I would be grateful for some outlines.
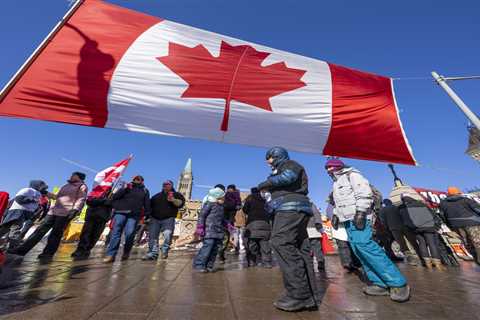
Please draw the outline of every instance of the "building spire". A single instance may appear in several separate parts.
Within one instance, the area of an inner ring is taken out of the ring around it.
[[[187,161],[186,165],[184,169],[184,173],[192,173],[192,160],[190,157]]]
[[[179,192],[184,195],[184,196],[187,201],[191,200],[193,185],[192,161],[190,157],[189,158],[184,169],[180,175],[177,187],[178,192]]]

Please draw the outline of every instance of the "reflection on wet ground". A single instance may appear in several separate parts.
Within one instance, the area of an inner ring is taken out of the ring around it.
[[[209,319],[353,319],[357,320],[376,319],[439,319],[480,319],[480,268],[471,263],[465,263],[459,268],[453,268],[445,272],[428,271],[419,267],[399,266],[407,276],[413,288],[413,298],[409,303],[397,304],[384,297],[366,297],[361,293],[362,285],[356,276],[342,273],[337,256],[328,256],[326,276],[318,276],[322,304],[317,312],[285,313],[275,310],[272,305],[273,300],[282,292],[281,275],[278,269],[245,268],[243,259],[230,255],[226,264],[213,274],[202,274],[192,273],[191,266],[192,252],[173,252],[168,259],[155,262],[143,262],[140,258],[144,248],[133,254],[130,260],[109,265],[101,264],[102,251],[100,247],[87,261],[72,261],[70,254],[75,248],[71,245],[63,245],[54,260],[48,263],[40,263],[36,258],[37,252],[33,252],[20,261],[11,261],[0,275],[0,319],[130,319]]]

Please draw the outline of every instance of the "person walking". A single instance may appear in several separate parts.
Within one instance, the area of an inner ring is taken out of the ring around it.
[[[55,204],[49,211],[42,224],[26,239],[24,243],[9,253],[20,255],[25,255],[35,246],[40,242],[47,232],[51,230],[47,243],[43,251],[38,257],[40,259],[51,259],[56,252],[59,246],[65,230],[68,225],[75,217],[79,215],[85,204],[88,188],[84,182],[86,175],[80,172],[74,172],[65,185],[60,188],[58,194],[50,196],[55,200]]]
[[[392,235],[395,241],[399,244],[400,250],[403,254],[405,258],[405,262],[410,265],[414,266],[418,265],[418,258],[417,253],[420,252],[415,232],[407,228],[404,224],[398,207],[394,205],[390,199],[383,199],[383,206],[379,214],[379,218],[384,226],[385,226]],[[414,251],[416,252],[412,252],[407,244],[407,239]]]
[[[347,232],[345,228],[344,223],[340,222],[338,217],[334,213],[335,203],[333,199],[333,193],[330,193],[327,201],[328,205],[326,211],[327,216],[330,220],[332,225],[332,237],[336,243],[339,256],[342,267],[349,273],[353,273],[357,274],[364,279],[364,274],[361,269],[362,266],[359,260],[355,255],[348,241],[348,237]]]
[[[246,248],[247,266],[253,266],[257,265],[267,268],[272,268],[272,260],[271,247],[269,242],[271,235],[271,224],[265,208],[265,201],[257,188],[251,188],[251,194],[247,197],[243,206],[243,211],[246,216],[246,225],[245,236],[247,240]]]
[[[377,296],[384,296],[389,295],[392,300],[398,302],[404,302],[410,299],[410,289],[405,278],[381,248],[372,238],[372,231],[371,222],[369,217],[372,206],[373,195],[369,182],[361,175],[359,171],[351,167],[347,167],[340,159],[332,159],[327,161],[325,167],[328,173],[333,178],[333,200],[335,204],[334,213],[345,226],[348,235],[348,239],[354,253],[361,262],[363,269],[371,283],[371,284],[364,288],[364,293],[368,295]]]
[[[404,225],[411,231],[415,232],[419,249],[419,253],[425,265],[428,269],[432,269],[433,265],[437,270],[446,270],[442,263],[439,247],[439,242],[437,230],[440,228],[440,223],[436,220],[432,211],[428,208],[426,204],[421,201],[413,199],[407,195],[401,195],[402,203],[399,207],[399,211]]]
[[[167,259],[175,227],[175,219],[178,213],[178,210],[184,206],[185,202],[184,196],[180,193],[175,191],[173,183],[170,179],[163,183],[162,190],[151,198],[151,211],[150,216],[146,216],[149,226],[149,251],[141,260],[157,260],[159,253],[159,237],[160,233],[163,233],[164,242],[163,243],[161,255],[162,259]]]
[[[134,243],[136,228],[142,212],[142,210],[147,217],[150,213],[150,195],[148,190],[144,184],[144,178],[137,174],[126,187],[113,194],[112,204],[113,210],[113,226],[111,232],[111,237],[108,246],[105,258],[103,260],[104,263],[113,263],[118,252],[120,245],[122,233],[124,233],[125,239],[123,250],[122,260],[128,260]]]
[[[314,309],[318,308],[315,296],[317,289],[313,267],[313,259],[310,254],[311,249],[307,231],[307,225],[312,213],[311,201],[308,197],[308,179],[305,169],[298,163],[290,159],[287,150],[281,147],[273,147],[266,154],[266,162],[272,169],[271,175],[263,182],[258,185],[258,189],[265,195],[269,212],[274,215],[271,239],[271,245],[283,276],[283,281],[286,292],[273,303],[276,308],[286,311],[298,311],[304,309]]]
[[[312,255],[316,258],[317,262],[317,271],[322,274],[325,270],[325,258],[323,254],[322,247],[322,238],[324,235],[323,227],[322,218],[320,211],[315,204],[312,204],[313,217],[309,221],[307,228],[308,236],[310,240],[310,244],[312,249]]]
[[[94,197],[87,197],[86,203],[88,206],[86,213],[85,220],[80,236],[79,242],[76,249],[71,256],[75,259],[87,259],[90,255],[90,253],[100,238],[105,228],[106,223],[110,220],[112,211],[112,202],[108,195],[96,198]]]
[[[22,229],[25,223],[29,221],[33,221],[35,214],[40,207],[40,202],[42,195],[46,195],[48,192],[48,186],[43,180],[31,180],[29,186],[29,187],[19,190],[13,199],[10,207],[7,211],[0,226],[0,239],[8,234],[7,240],[9,244],[9,248],[13,249],[18,246],[23,237]]]
[[[441,212],[444,216],[448,226],[459,234],[468,251],[471,253],[474,258],[476,263],[480,265],[480,205],[475,201],[464,196],[458,187],[448,187],[448,197],[444,199],[440,202],[440,208]]]
[[[209,191],[206,198],[206,202],[202,208],[197,221],[196,235],[202,239],[202,246],[193,260],[193,269],[197,272],[205,273],[205,272],[214,272],[214,266],[218,251],[222,244],[224,237],[225,231],[228,227],[232,228],[225,216],[224,211],[224,202],[225,192],[221,189],[217,187]]]

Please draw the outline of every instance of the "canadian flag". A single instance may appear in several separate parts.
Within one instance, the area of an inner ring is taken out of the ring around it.
[[[94,182],[92,190],[88,196],[92,198],[98,198],[103,196],[112,189],[112,188],[121,176],[132,158],[132,155],[127,158],[97,173],[94,179]]]
[[[97,0],[86,0],[74,13],[22,76],[0,105],[0,115],[12,117],[28,118],[165,135],[198,138],[224,142],[267,147],[281,145],[291,150],[362,159],[409,164],[416,164],[400,121],[391,79],[255,44],[135,12]]]

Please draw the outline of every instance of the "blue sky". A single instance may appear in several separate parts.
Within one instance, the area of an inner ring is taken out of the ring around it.
[[[110,0],[109,2],[171,20],[276,48],[383,75],[395,77],[429,77],[433,69],[444,75],[480,75],[480,24],[478,20],[480,1],[289,1],[243,1],[191,0],[134,1]],[[196,185],[230,184],[234,183],[241,187],[254,186],[270,172],[264,161],[265,149],[135,133],[34,121],[2,118],[0,122],[3,155],[0,159],[0,189],[13,193],[34,178],[43,178],[50,186],[61,185],[77,167],[61,159],[66,158],[96,169],[101,169],[133,152],[135,158],[127,172],[128,177],[138,173],[144,175],[151,192],[158,191],[164,178],[176,180],[188,157],[192,157]],[[430,79],[396,80],[395,87],[404,127],[420,167],[396,166],[404,181],[412,185],[440,189],[453,184],[465,189],[480,185],[479,164],[464,154],[467,144],[466,119],[444,92]],[[0,34],[2,41],[0,65],[0,85],[4,85],[49,31],[68,9],[68,0],[33,1],[0,1]],[[292,153],[292,157],[305,165],[310,178],[311,198],[322,207],[332,183],[323,170],[324,157],[317,155]],[[392,177],[384,163],[346,160],[363,172],[382,192],[388,192],[392,186]],[[453,83],[453,87],[472,109],[479,112],[480,80]],[[195,187],[194,198],[201,198],[207,189]],[[89,186],[94,174],[87,172]]]

